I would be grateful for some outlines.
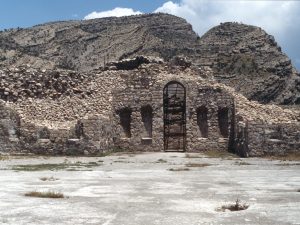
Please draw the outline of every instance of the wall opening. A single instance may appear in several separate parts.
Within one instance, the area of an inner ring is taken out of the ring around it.
[[[128,108],[125,108],[119,111],[120,120],[120,124],[122,128],[123,132],[122,138],[131,138],[131,118],[132,110]]]
[[[144,130],[143,137],[148,138],[152,138],[152,131],[153,115],[153,111],[151,106],[147,105],[148,106],[143,106],[141,109],[141,115],[144,128]]]
[[[164,149],[170,151],[185,151],[186,145],[186,91],[184,86],[180,83],[175,81],[171,81],[164,87],[163,94],[164,123]]]
[[[197,124],[202,138],[208,138],[208,109],[204,106],[202,106],[197,109]]]
[[[223,138],[228,138],[229,134],[229,130],[228,132],[229,126],[227,125],[229,125],[228,108],[219,108],[218,113],[218,120],[220,133]]]
[[[41,128],[39,131],[38,129],[37,138],[40,139],[49,139],[50,137],[50,132],[47,127],[45,127]]]

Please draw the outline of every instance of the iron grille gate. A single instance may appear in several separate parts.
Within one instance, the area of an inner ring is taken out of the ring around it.
[[[182,84],[173,81],[167,84],[164,89],[163,103],[164,113],[164,150],[169,151],[185,151],[186,143],[186,92],[184,87]]]

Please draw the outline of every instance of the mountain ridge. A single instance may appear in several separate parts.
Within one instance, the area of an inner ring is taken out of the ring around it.
[[[300,75],[293,66],[290,59],[283,53],[273,37],[258,27],[238,23],[226,22],[212,28],[200,37],[193,31],[192,26],[183,19],[172,15],[161,13],[157,14],[146,14],[124,17],[112,17],[79,21],[56,21],[38,25],[28,28],[0,32],[0,66],[5,67],[29,64],[33,67],[50,69],[59,68],[84,72],[95,70],[112,61],[116,61],[141,55],[160,57],[167,61],[177,56],[181,56],[198,66],[208,66],[213,69],[216,80],[234,88],[251,100],[255,100],[264,103],[289,104],[300,104]]]

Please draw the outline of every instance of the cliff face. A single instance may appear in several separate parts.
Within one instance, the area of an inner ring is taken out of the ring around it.
[[[158,56],[168,60],[176,56],[184,56],[197,65],[206,65],[212,67],[216,79],[220,82],[233,87],[250,99],[265,103],[273,102],[281,104],[300,104],[300,76],[293,67],[288,57],[282,53],[280,48],[276,43],[273,37],[257,27],[234,23],[225,23],[213,28],[200,39],[185,20],[177,17],[165,14],[150,14],[118,18],[107,18],[83,21],[73,21],[49,23],[26,29],[14,29],[0,33],[0,65],[7,67],[29,64],[36,68],[45,69],[61,68],[87,72],[98,68],[110,62],[139,55]],[[4,96],[5,88],[5,82],[0,82],[0,95]]]
[[[81,21],[59,22],[40,25],[28,29],[14,30],[0,33],[0,48],[2,51],[2,64],[14,64],[18,65],[26,63],[33,64],[38,67],[58,67],[82,71],[88,71],[99,67],[110,61],[115,61],[130,57],[137,55],[150,55],[159,56],[163,55],[167,57],[174,56],[173,49],[178,48],[179,50],[195,43],[197,36],[193,31],[190,25],[180,18],[173,16],[162,14],[154,14],[119,18],[109,18]]]
[[[237,23],[223,23],[207,32],[200,40],[200,48],[205,55],[212,57],[212,66],[217,80],[225,84],[233,87],[238,91],[242,93],[248,98],[252,100],[256,100],[263,103],[267,103],[273,101],[277,103],[288,104],[296,103],[300,105],[300,76],[292,65],[290,60],[286,55],[282,53],[280,48],[275,41],[273,36],[269,35],[264,31],[261,28]]]

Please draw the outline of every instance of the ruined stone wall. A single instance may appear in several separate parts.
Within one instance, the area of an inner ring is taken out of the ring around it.
[[[284,109],[274,105],[262,105],[254,102],[244,101],[244,97],[235,95],[236,103],[234,121],[234,143],[232,144],[232,148],[238,155],[245,156],[282,155],[292,152],[299,152],[300,148],[300,117],[299,111],[295,111]]]
[[[103,152],[114,148],[114,142],[116,134],[115,127],[112,122],[111,117],[107,116],[98,115],[94,115],[89,117],[79,120],[76,126],[76,133],[81,143],[84,143],[85,154],[95,154]]]
[[[207,75],[208,72],[203,69],[187,68],[180,66],[167,66],[162,70],[151,66],[151,73],[146,67],[140,72],[133,73],[129,76],[125,76],[123,81],[125,86],[114,92],[113,106],[114,110],[114,121],[117,125],[118,135],[116,142],[117,145],[123,148],[131,148],[144,151],[160,151],[164,149],[164,139],[163,90],[166,84],[172,81],[180,82],[185,88],[186,92],[186,151],[202,151],[212,149],[223,150],[227,150],[228,146],[231,128],[233,104],[233,97],[221,88],[210,85],[200,77]],[[208,111],[207,115],[208,129],[208,136],[204,138],[201,136],[197,122],[197,111],[200,106],[206,107]],[[145,125],[142,117],[142,109],[147,106],[151,107],[152,111],[152,137],[147,136]],[[218,111],[225,108],[228,115],[226,127],[228,135],[221,136],[218,118]],[[127,111],[127,117],[129,126],[130,134],[126,133],[122,124],[122,114]]]
[[[49,128],[31,123],[21,123],[20,128],[20,135],[18,136],[22,149],[28,152],[37,154],[58,155],[76,155],[89,154],[87,155],[97,154],[113,148],[114,144],[113,142],[115,134],[114,126],[111,122],[110,118],[104,117],[100,115],[96,115],[87,117],[77,121],[71,128]]]
[[[257,156],[265,154],[281,154],[292,151],[299,151],[300,111],[287,109],[272,105],[262,105],[254,101],[250,101],[230,87],[217,83],[213,78],[212,71],[207,67],[195,67],[188,62],[177,57],[171,63],[165,63],[160,59],[144,57],[137,58],[109,64],[105,67],[88,74],[80,74],[69,71],[41,71],[29,68],[11,69],[5,70],[1,85],[10,89],[0,93],[0,97],[5,100],[0,102],[0,152],[31,152],[39,154],[94,154],[118,147],[135,150],[148,151],[164,151],[164,125],[163,94],[164,87],[171,81],[176,81],[183,85],[186,91],[186,151],[225,150],[233,151],[242,156]],[[59,84],[62,80],[66,80],[64,88]],[[22,90],[25,84],[27,91]],[[40,84],[44,88],[39,91]]]
[[[140,71],[133,71],[137,73],[123,74],[123,80],[121,81],[124,85],[118,89],[113,93],[113,104],[114,122],[117,128],[115,145],[127,149],[133,149],[145,151],[160,151],[163,147],[163,132],[162,109],[161,101],[162,95],[162,90],[156,87],[155,71],[159,72],[158,68],[151,71],[145,68]],[[152,136],[145,135],[145,127],[142,121],[141,108],[147,106],[151,106],[153,116],[152,125]],[[130,114],[130,134],[126,134],[120,123],[120,116],[123,110],[128,110]]]
[[[79,73],[71,71],[57,70],[40,70],[34,69],[29,66],[25,66],[20,68],[13,68],[0,70],[1,81],[0,84],[0,99],[6,101],[7,106],[18,112],[23,120],[27,122],[31,122],[53,128],[58,127],[68,127],[78,120],[91,114],[109,114],[111,111],[111,91],[115,86],[119,84],[119,71],[96,71],[89,73]]]
[[[4,102],[0,100],[0,152],[6,152],[19,151],[20,147],[18,138],[19,132],[20,119],[17,113],[13,110],[7,107],[6,107]]]
[[[300,123],[285,123],[271,124],[267,124],[256,122],[252,122],[248,124],[248,131],[249,153],[250,156],[273,155],[283,155],[291,152],[295,152],[299,151],[300,147]]]
[[[106,125],[104,127],[110,127],[103,115],[109,115],[111,112],[111,102],[112,96],[111,91],[118,83],[119,75],[119,71],[96,71],[89,73],[77,73],[72,71],[56,70],[51,71],[47,70],[37,70],[28,66],[6,69],[0,72],[2,78],[0,86],[5,88],[0,89],[0,96],[4,101],[5,108],[15,112],[19,119],[18,132],[14,137],[16,141],[20,144],[22,151],[31,152],[39,154],[73,154],[94,153],[101,151],[110,147],[109,141],[113,135],[109,135],[107,130],[96,129],[89,118],[99,115],[99,119],[94,123]],[[104,141],[94,140],[83,132],[89,133],[89,126],[91,126],[90,130],[101,132]],[[75,133],[78,120],[86,125],[81,136]],[[11,121],[9,117],[3,115],[3,124],[7,127]],[[2,135],[5,140],[6,145],[11,144],[13,139],[7,135]],[[14,151],[12,147],[5,148],[3,143],[1,146],[11,152]],[[48,136],[40,134],[48,132]],[[3,129],[7,133],[7,128]],[[3,111],[5,115],[8,113]]]
[[[193,99],[189,111],[189,119],[187,136],[188,136],[189,149],[193,151],[202,150],[200,151],[213,149],[218,150],[228,150],[229,140],[230,136],[232,119],[233,113],[233,103],[234,105],[233,97],[225,90],[219,87],[205,86],[198,85],[195,89],[191,90],[190,95],[191,93]],[[207,114],[208,130],[206,135],[201,134],[200,128],[198,122],[197,116],[199,108],[203,108],[207,109]],[[221,119],[218,115],[221,110],[227,110],[227,122],[224,128],[227,130],[227,134],[222,135],[220,129],[219,119]]]
[[[69,140],[72,136],[72,130],[67,128],[49,128],[45,126],[40,126],[37,124],[21,121],[20,128],[20,133],[19,138],[22,148],[28,152],[39,154],[57,155],[68,154],[77,154],[82,153],[80,149],[78,149],[74,152],[70,152],[68,144]]]

